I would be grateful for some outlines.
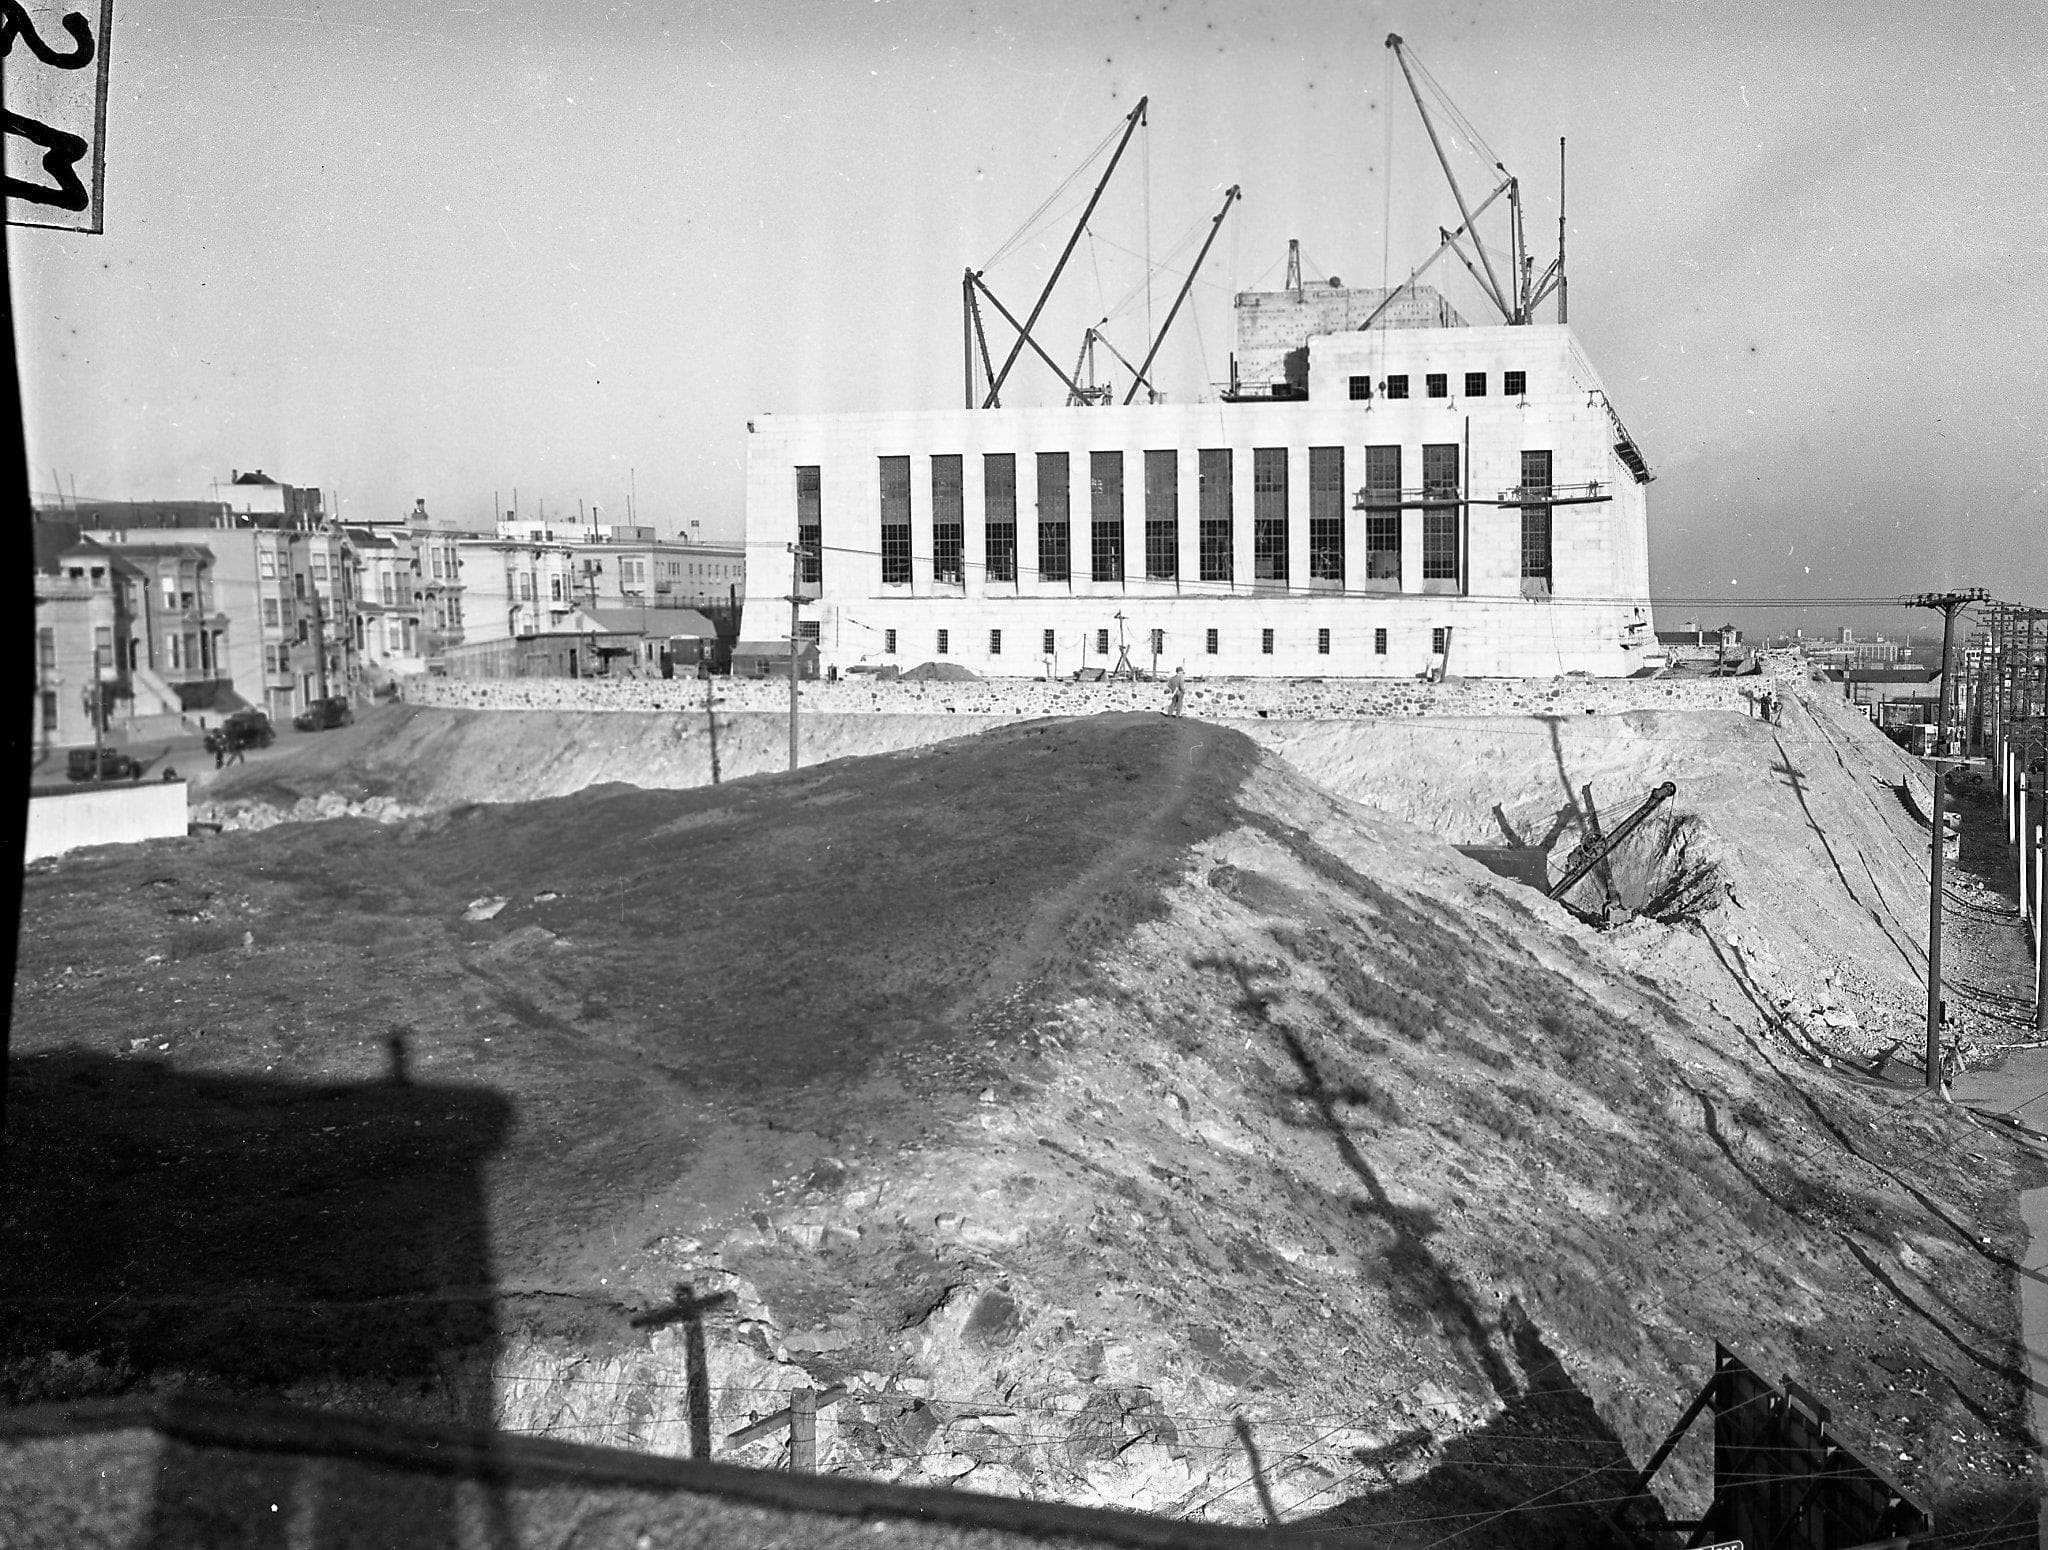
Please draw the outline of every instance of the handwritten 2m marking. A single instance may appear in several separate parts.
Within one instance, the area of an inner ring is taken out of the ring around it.
[[[41,166],[48,182],[31,181],[0,170],[0,191],[8,200],[70,212],[84,212],[92,205],[94,193],[79,174],[79,165],[94,149],[88,139],[57,124],[10,107],[0,107],[0,134],[21,138],[41,150]],[[22,68],[14,54],[18,42],[43,66],[62,72],[85,71],[99,59],[102,66],[95,88],[96,127],[104,121],[104,85],[103,37],[96,37],[92,25],[78,12],[65,13],[58,24],[71,41],[68,49],[47,40],[21,0],[0,0],[0,60],[9,61],[9,99],[18,100],[26,94],[36,101],[38,112],[49,114],[40,102],[47,96],[58,106],[62,101],[50,93],[17,91],[13,78]],[[102,7],[100,31],[103,35],[111,12],[111,3]]]

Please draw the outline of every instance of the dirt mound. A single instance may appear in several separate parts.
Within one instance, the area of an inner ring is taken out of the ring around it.
[[[252,1332],[343,1296],[326,1255],[316,1285],[294,1279],[294,1243],[348,1216],[356,1255],[415,1256],[366,1278],[384,1300],[454,1296],[410,1220],[386,1238],[360,1216],[362,1159],[403,1173],[409,1124],[435,1157],[474,1158],[482,1144],[435,1095],[491,1090],[507,1106],[482,1191],[496,1346],[391,1354],[389,1408],[482,1399],[508,1426],[675,1451],[692,1428],[688,1309],[707,1307],[710,1430],[727,1436],[800,1382],[851,1389],[818,1423],[824,1467],[1246,1521],[1259,1511],[1231,1416],[1248,1416],[1284,1515],[1374,1523],[1383,1544],[1598,1544],[1600,1514],[1706,1374],[1716,1337],[1835,1398],[1851,1438],[1937,1500],[1946,1527],[1990,1521],[2025,1494],[2005,1276],[2017,1248],[2007,1144],[1894,1090],[1801,1066],[1635,971],[1675,963],[1640,943],[1689,935],[1651,923],[1605,937],[1406,822],[1329,795],[1226,729],[1129,715],[1017,727],[932,748],[685,793],[611,787],[518,806],[457,808],[385,827],[350,819],[75,857],[30,880],[17,1006],[16,1197],[0,1291],[41,1311],[8,1351],[49,1391],[63,1386],[37,1352],[71,1351],[73,1384],[145,1382],[175,1360],[196,1380],[370,1401],[360,1324],[349,1364],[271,1370],[194,1352],[194,1306],[221,1308],[223,1346],[246,1353]],[[399,1086],[360,1155],[263,1083]],[[75,1266],[57,1298],[41,1274],[53,1243],[96,1211],[122,1223],[121,1254]],[[227,1256],[224,1286],[192,1248],[227,1190],[272,1252]],[[93,1173],[95,1085],[158,1117],[133,1127],[118,1178]],[[224,1121],[183,1135],[159,1112],[241,1076]],[[1686,1449],[1676,1479],[1697,1487],[1704,1454]],[[1544,1514],[1489,1517],[1551,1491]]]
[[[389,703],[366,711],[352,727],[289,740],[222,771],[203,771],[193,781],[195,802],[220,811],[260,804],[286,813],[302,800],[333,794],[347,802],[386,797],[412,810],[476,802],[505,803],[559,796],[618,781],[663,790],[690,789],[788,768],[788,720],[783,714],[714,710],[677,713],[452,710]],[[919,747],[1004,724],[1011,718],[946,714],[804,716],[799,745],[806,768],[837,759]]]
[[[1617,945],[1641,966],[1692,986],[1739,1023],[1812,1037],[1843,1053],[1870,1054],[1911,1038],[1924,1005],[1927,781],[1922,768],[1825,689],[1796,688],[1776,725],[1733,711],[1636,712],[1620,715],[1264,725],[1253,734],[1318,785],[1461,845],[1525,847],[1545,853],[1553,879],[1581,852],[1593,824],[1610,833],[1660,782],[1672,781],[1677,794],[1607,863],[1574,890],[1569,902],[1590,916],[1611,887],[1629,910],[1688,930],[1637,935]]]

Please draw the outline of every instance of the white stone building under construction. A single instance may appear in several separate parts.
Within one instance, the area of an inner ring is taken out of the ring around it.
[[[1237,296],[1233,385],[1215,401],[755,417],[748,442],[748,632],[787,639],[792,542],[804,546],[803,634],[814,634],[827,669],[954,660],[988,676],[1060,676],[1129,659],[1140,670],[1208,675],[1337,676],[1631,674],[1656,650],[1648,592],[1647,467],[1577,339],[1565,324],[1471,327],[1429,289],[1410,289],[1361,330],[1388,293],[1328,286]]]

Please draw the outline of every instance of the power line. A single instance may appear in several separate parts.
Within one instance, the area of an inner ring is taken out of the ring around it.
[[[1418,593],[1317,584],[1313,590],[1253,593],[1251,587],[1275,584],[1255,577],[1244,581],[1196,580],[1179,577],[1125,575],[1103,580],[1071,573],[1066,584],[1113,585],[1172,585],[1182,590],[1172,594],[1136,594],[1136,601],[1172,601],[1191,590],[1218,597],[1240,596],[1278,602],[1358,599],[1387,601],[1417,599],[1444,602],[1546,603],[1554,606],[1615,607],[1642,606],[1691,609],[1908,608],[1915,606],[1905,595],[1864,596],[1837,594],[1735,599],[1726,597],[1661,594],[1576,596],[1557,592],[1535,600],[1518,594]],[[1060,585],[1060,580],[1042,580],[1042,569],[1024,565],[1021,551],[1007,566],[994,567],[1011,573],[994,578],[1005,584],[1030,585],[1026,578],[1039,577],[1035,585]],[[823,553],[881,559],[883,549],[843,544],[816,545]],[[946,560],[963,571],[986,573],[992,568],[987,558],[971,559],[964,553]],[[911,551],[912,565],[936,564],[936,553]],[[1040,594],[994,599],[1002,602],[1062,599]],[[1069,531],[1084,526],[1084,519],[1070,519]],[[932,594],[950,599],[958,594]]]

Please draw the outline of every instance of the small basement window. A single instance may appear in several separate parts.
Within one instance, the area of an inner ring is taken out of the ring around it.
[[[1045,629],[1042,633],[1042,655],[1050,657],[1056,654],[1055,630]]]
[[[1002,633],[1000,629],[992,629],[989,633],[988,655],[993,656],[1000,655],[1002,650]]]
[[[945,655],[949,653],[949,631],[943,628],[936,631],[936,654]]]
[[[1275,633],[1273,628],[1268,627],[1262,630],[1261,649],[1263,654],[1274,654]]]
[[[1373,647],[1375,655],[1384,656],[1388,653],[1388,632],[1386,628],[1382,627],[1374,629],[1374,643]]]
[[[885,654],[895,654],[897,650],[897,630],[890,628],[883,631],[884,638],[883,649]]]
[[[1205,654],[1216,655],[1219,651],[1219,631],[1213,627],[1205,631]]]
[[[1431,641],[1431,653],[1441,655],[1447,651],[1449,632],[1448,627],[1433,627]]]
[[[1331,631],[1327,628],[1319,628],[1317,634],[1317,648],[1318,654],[1329,655],[1331,647]]]
[[[1109,651],[1109,632],[1105,629],[1098,629],[1096,636],[1096,650],[1098,655],[1106,656]]]

